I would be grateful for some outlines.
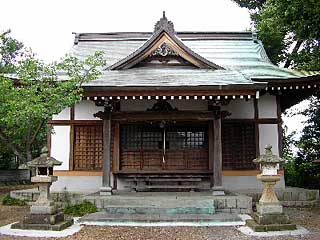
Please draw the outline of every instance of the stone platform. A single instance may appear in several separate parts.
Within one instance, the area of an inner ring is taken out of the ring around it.
[[[140,192],[136,193],[120,193],[110,196],[101,196],[97,193],[85,197],[86,200],[95,203],[100,212],[90,214],[81,218],[80,222],[85,223],[95,222],[108,223],[136,223],[140,224],[149,223],[202,223],[207,224],[225,222],[240,222],[241,220],[237,213],[237,201],[239,208],[242,204],[244,211],[249,211],[249,204],[251,208],[251,199],[245,196],[241,203],[241,199],[235,195],[223,196],[213,196],[209,193],[197,192],[196,193],[178,192],[174,193],[162,192]],[[232,208],[235,213],[230,213]],[[227,210],[224,212],[221,210]]]
[[[234,222],[240,222],[243,220],[236,214],[225,213],[205,214],[112,214],[104,212],[93,213],[85,216],[78,221],[85,224],[96,223],[141,223],[141,224],[146,223],[202,223],[202,224]]]
[[[150,213],[171,213],[173,212],[177,214],[212,214],[216,212],[231,213],[240,214],[238,213],[250,214],[252,210],[252,204],[251,197],[232,193],[228,193],[223,196],[213,196],[211,192],[118,192],[110,196],[101,196],[97,193],[84,196],[82,199],[89,201],[96,205],[99,211],[111,212],[116,213],[113,211],[132,211],[132,213],[141,213],[142,209],[143,208]],[[125,210],[128,206],[130,204],[130,210]]]

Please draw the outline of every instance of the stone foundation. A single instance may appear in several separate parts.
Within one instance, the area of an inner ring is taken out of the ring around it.
[[[71,219],[70,219],[52,225],[52,224],[41,223],[37,224],[32,223],[32,224],[20,222],[12,224],[11,227],[12,229],[16,229],[35,230],[44,230],[55,231],[59,231],[63,230],[67,228],[73,224],[73,220]]]
[[[298,188],[288,187],[284,189],[275,189],[275,192],[280,203],[285,207],[311,207],[319,203],[319,190],[313,189],[308,189]],[[258,202],[261,196],[262,190],[252,189],[248,189],[250,190],[243,190],[237,191],[240,193],[251,197],[254,205]]]
[[[262,193],[257,190],[244,190],[239,193],[241,194],[235,193],[233,195],[219,196],[210,196],[214,201],[214,205],[217,212],[234,213],[243,213],[250,214],[252,209],[252,204],[254,205],[259,199]],[[319,201],[319,190],[312,190],[297,188],[287,188],[283,190],[276,190],[276,193],[280,201],[283,206],[292,207],[306,207],[316,205]],[[72,205],[79,203],[84,199],[86,199],[94,203],[97,207],[101,209],[104,205],[103,201],[96,200],[90,195],[86,195],[85,193],[65,192],[52,192],[51,197],[56,203],[62,207],[68,203]],[[36,188],[35,189],[31,189],[11,191],[10,194],[11,197],[29,202],[33,202],[37,200],[39,193]]]

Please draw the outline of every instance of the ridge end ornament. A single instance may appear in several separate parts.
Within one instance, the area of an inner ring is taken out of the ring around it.
[[[175,33],[174,28],[174,24],[166,18],[165,13],[165,11],[163,11],[163,15],[161,19],[156,23],[154,28],[154,32],[156,32],[163,29],[164,30],[165,30],[170,33]]]

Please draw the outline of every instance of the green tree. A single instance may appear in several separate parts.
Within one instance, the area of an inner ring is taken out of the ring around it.
[[[320,60],[320,27],[320,1],[316,0],[243,0],[233,0],[243,7],[249,9],[254,27],[257,29],[259,38],[261,39],[272,62],[276,64],[283,62],[284,66],[298,69],[311,70],[319,70]]]
[[[18,60],[17,59],[23,55],[24,51],[23,47],[24,47],[22,43],[15,39],[10,36],[11,31],[7,29],[7,31],[0,33],[0,73],[13,73]]]
[[[97,52],[83,60],[70,56],[65,57],[62,61],[58,63],[46,64],[35,58],[32,53],[24,51],[23,54],[18,54],[22,48],[22,44],[15,45],[16,52],[10,50],[8,54],[2,54],[1,60],[3,68],[9,66],[5,72],[15,72],[16,79],[8,78],[5,74],[0,75],[0,141],[19,158],[20,163],[24,163],[31,160],[35,145],[44,133],[47,121],[51,118],[53,114],[57,114],[65,108],[72,105],[81,100],[83,92],[82,84],[95,79],[100,75],[100,68],[106,64],[102,52]],[[8,49],[5,46],[0,49]],[[7,32],[5,37],[9,38]],[[2,56],[9,56],[7,59]],[[18,43],[16,40],[11,41]]]
[[[304,111],[300,113],[308,117],[308,119],[305,123],[300,139],[296,141],[297,152],[295,156],[290,160],[286,163],[285,167],[286,173],[286,181],[288,185],[292,186],[313,188],[320,189],[320,166],[312,161],[320,159],[320,108],[319,93],[318,98],[314,97],[311,98],[309,108]]]
[[[281,64],[287,68],[310,70],[320,70],[320,0],[234,0],[239,6],[247,8],[249,10],[254,28],[258,31],[258,36],[262,41],[269,57],[274,64]],[[292,141],[292,136],[284,136],[284,151],[287,162],[285,167],[286,173],[286,182],[292,186],[320,188],[320,166],[314,164],[313,160],[320,159],[320,98],[319,93],[310,98],[310,107],[305,111],[301,113],[308,117],[308,119],[305,124],[300,140],[296,141]],[[290,146],[294,145],[297,149],[297,156],[294,155]]]

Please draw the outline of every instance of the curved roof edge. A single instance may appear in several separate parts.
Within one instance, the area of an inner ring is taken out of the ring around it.
[[[116,70],[127,69],[131,68],[140,62],[144,59],[153,51],[160,46],[160,44],[167,43],[165,44],[171,45],[172,48],[176,48],[176,53],[190,63],[195,66],[199,68],[213,69],[214,70],[221,69],[225,69],[201,56],[193,51],[182,42],[176,35],[174,29],[173,23],[167,19],[164,13],[162,18],[156,23],[154,32],[150,38],[139,48],[126,57],[122,59],[109,67],[105,70]]]

